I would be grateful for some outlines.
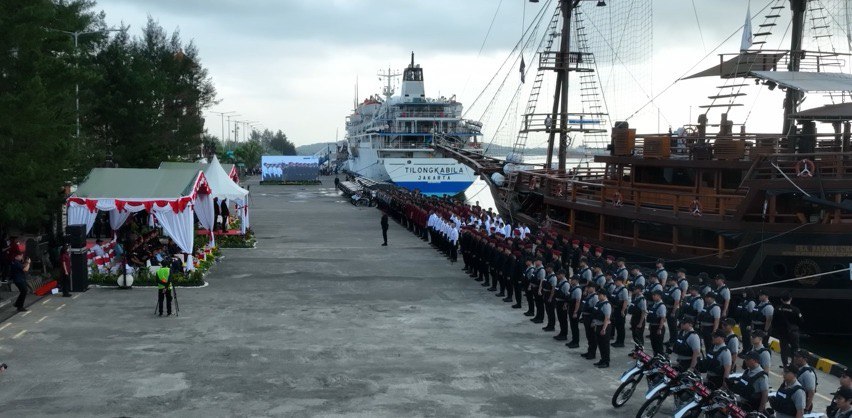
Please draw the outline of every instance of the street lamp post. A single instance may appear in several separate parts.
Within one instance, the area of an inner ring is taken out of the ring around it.
[[[224,112],[211,111],[211,113],[217,114],[220,115],[221,119],[221,141],[225,141],[225,115],[236,113],[232,111]]]
[[[228,125],[228,136],[227,140],[229,144],[230,143],[231,133],[231,117],[237,118],[235,117],[242,116],[239,114],[229,114],[231,115],[227,115]],[[232,147],[231,150],[233,149]]]
[[[91,31],[67,31],[47,28],[49,30],[66,34],[73,37],[75,54],[78,54],[78,39],[80,35],[94,34],[99,33],[104,33],[120,31],[120,29],[107,29]],[[76,136],[79,140],[80,134],[80,112],[79,89],[79,82],[75,82],[75,98],[76,120]],[[75,63],[75,68],[79,68],[79,56]]]

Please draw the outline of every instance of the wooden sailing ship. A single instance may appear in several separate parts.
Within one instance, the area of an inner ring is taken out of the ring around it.
[[[840,325],[833,318],[852,316],[852,201],[847,200],[852,189],[852,103],[841,103],[800,111],[798,107],[805,92],[822,91],[844,94],[852,90],[852,78],[835,67],[837,60],[849,61],[848,54],[803,50],[802,41],[809,0],[780,0],[768,10],[778,19],[780,10],[789,5],[792,22],[792,42],[788,51],[769,51],[761,49],[720,56],[719,65],[696,75],[725,78],[728,90],[710,98],[722,102],[741,94],[733,86],[755,83],[786,90],[781,133],[750,133],[723,115],[715,122],[701,114],[697,122],[673,133],[639,134],[626,123],[616,122],[612,128],[608,155],[594,157],[595,167],[566,170],[566,154],[572,133],[590,131],[598,128],[576,123],[577,119],[593,119],[600,115],[571,113],[566,104],[571,73],[592,71],[582,63],[592,58],[570,48],[571,17],[589,1],[575,0],[557,2],[562,21],[560,50],[539,53],[539,68],[557,73],[554,105],[551,112],[522,114],[522,133],[547,132],[549,152],[544,168],[508,171],[505,162],[474,150],[437,143],[436,148],[473,168],[489,185],[500,213],[513,223],[548,224],[553,228],[635,262],[649,263],[658,258],[668,259],[667,268],[686,268],[691,278],[700,272],[725,274],[731,287],[765,285],[772,297],[791,292],[805,314],[808,333],[852,333],[852,327]],[[734,106],[729,102],[708,107]],[[820,134],[817,125],[830,131]]]

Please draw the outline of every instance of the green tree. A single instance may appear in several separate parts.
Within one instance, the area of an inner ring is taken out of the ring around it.
[[[85,159],[84,144],[75,135],[74,84],[83,80],[80,62],[98,37],[81,39],[80,48],[75,50],[70,36],[54,30],[76,31],[97,29],[103,26],[102,16],[91,12],[93,3],[88,1],[75,1],[56,3],[49,0],[8,0],[0,3],[0,117],[0,192],[4,198],[0,202],[0,230],[12,227],[35,227],[43,224],[59,209],[63,196],[59,193],[65,181],[87,169],[78,162]]]

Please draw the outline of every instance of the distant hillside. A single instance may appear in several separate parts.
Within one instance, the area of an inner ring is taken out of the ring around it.
[[[308,156],[313,155],[320,151],[329,148],[334,149],[336,143],[332,142],[323,142],[321,143],[309,144],[296,147],[296,151],[298,155],[304,155]]]

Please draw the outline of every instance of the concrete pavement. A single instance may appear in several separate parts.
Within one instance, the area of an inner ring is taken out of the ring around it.
[[[208,274],[208,288],[178,289],[181,317],[161,318],[153,316],[156,293],[150,289],[93,289],[74,298],[48,297],[32,306],[28,315],[16,315],[0,325],[0,360],[11,366],[0,378],[0,415],[19,416],[358,416],[633,416],[641,403],[638,394],[623,410],[614,410],[608,403],[620,373],[627,366],[626,350],[613,350],[613,368],[601,371],[535,325],[466,276],[462,271],[397,224],[391,223],[388,247],[381,247],[380,214],[376,209],[355,207],[345,202],[327,180],[323,186],[253,186],[252,218],[259,248],[224,250],[225,258]],[[838,385],[823,374],[820,388],[826,393]]]

